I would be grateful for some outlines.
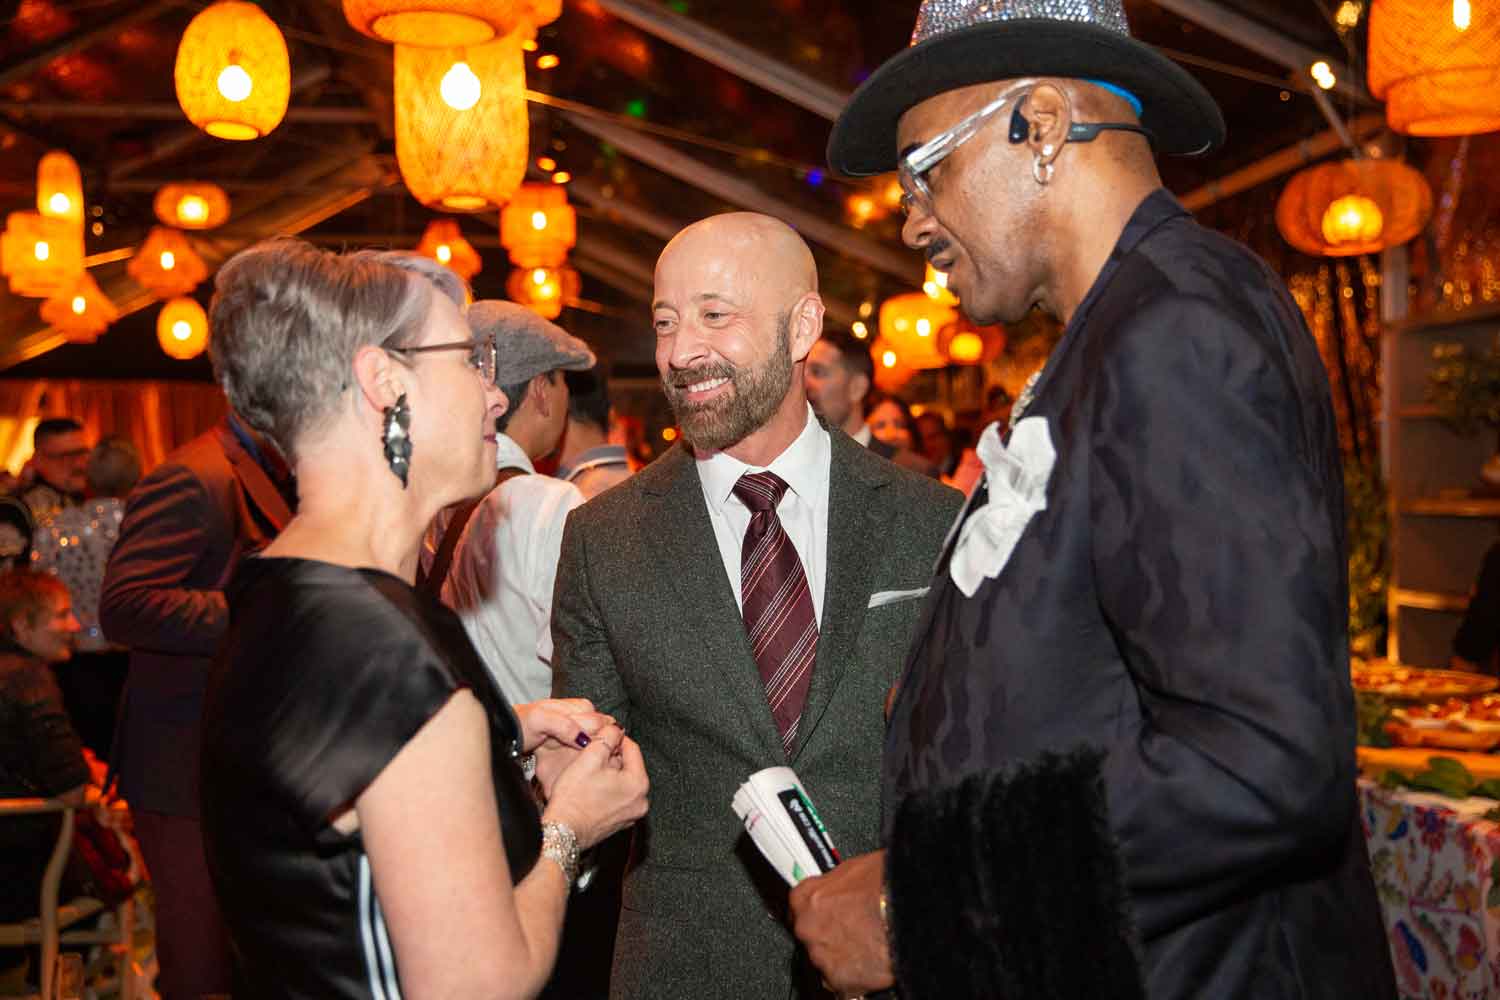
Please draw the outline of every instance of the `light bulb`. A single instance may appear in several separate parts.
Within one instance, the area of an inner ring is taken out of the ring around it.
[[[78,295],[71,300],[71,310],[76,315],[83,315],[86,310],[87,303],[84,296]]]
[[[39,240],[34,245],[33,252],[37,261],[47,261],[50,257],[50,245],[45,241]]]
[[[441,244],[436,247],[435,252],[436,259],[443,264],[447,264],[451,261],[452,255],[452,251],[449,245],[445,244]]]
[[[1452,18],[1454,26],[1460,31],[1466,31],[1471,25],[1471,5],[1470,0],[1453,0]]]
[[[855,321],[852,325],[852,331],[855,337],[860,339],[864,339],[868,337],[868,326],[862,321]]]
[[[557,55],[548,53],[539,56],[535,64],[539,70],[549,70],[559,66],[560,60]]]
[[[886,350],[882,356],[882,363],[885,368],[894,368],[897,362],[897,356],[895,352],[891,350]]]
[[[552,157],[544,156],[537,159],[536,164],[539,170],[546,172],[551,172],[557,170],[557,163]]]
[[[60,192],[55,192],[50,197],[48,203],[50,211],[58,215],[68,212],[71,202],[70,198],[66,193]]]
[[[163,270],[173,270],[175,267],[175,255],[171,250],[163,251],[160,256],[160,264]]]
[[[196,195],[187,195],[180,200],[177,206],[177,214],[180,221],[187,223],[200,223],[207,219],[208,213],[208,205],[203,197]]]
[[[558,171],[552,175],[552,183],[560,185],[565,184],[571,181],[571,174],[567,171]]]
[[[545,230],[548,223],[547,215],[544,211],[538,210],[532,213],[531,218],[531,224],[533,229],[538,231]]]
[[[479,100],[482,88],[480,80],[466,62],[458,61],[453,64],[442,78],[440,85],[440,93],[445,103],[455,110],[466,111],[473,107]]]
[[[191,337],[192,333],[192,328],[190,323],[186,320],[179,319],[172,324],[171,331],[173,337],[178,340],[185,341]]]
[[[532,274],[532,280],[535,285],[542,286],[546,284],[549,276],[547,270],[543,268],[536,268]]]
[[[237,63],[232,63],[223,68],[217,78],[217,87],[220,94],[227,100],[234,103],[242,102],[250,96],[253,88],[252,79],[247,71]]]
[[[916,332],[919,337],[926,337],[930,335],[932,330],[932,325],[930,319],[925,318],[919,318],[916,322]]]

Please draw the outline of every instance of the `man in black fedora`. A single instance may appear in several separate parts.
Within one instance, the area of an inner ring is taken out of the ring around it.
[[[793,892],[797,932],[830,985],[850,995],[898,985],[904,997],[1392,998],[1391,966],[1356,809],[1353,711],[1346,634],[1347,594],[1340,459],[1327,382],[1314,341],[1279,278],[1242,246],[1203,228],[1161,187],[1152,154],[1204,154],[1224,139],[1223,116],[1191,76],[1129,34],[1120,0],[925,0],[910,48],[891,59],[860,87],[832,130],[830,164],[845,175],[899,171],[908,215],[902,236],[942,272],[975,323],[1015,322],[1036,305],[1067,324],[1063,337],[1005,428],[987,428],[977,449],[987,471],[945,549],[891,710],[884,760],[884,851],[854,858]]]

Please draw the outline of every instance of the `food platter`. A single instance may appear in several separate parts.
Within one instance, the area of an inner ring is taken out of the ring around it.
[[[1351,664],[1351,680],[1356,691],[1375,693],[1394,699],[1428,702],[1451,698],[1465,698],[1488,693],[1500,686],[1500,679],[1480,674],[1392,665],[1382,660],[1356,661]]]

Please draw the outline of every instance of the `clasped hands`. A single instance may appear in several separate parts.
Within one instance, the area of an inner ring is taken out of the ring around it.
[[[649,784],[639,746],[628,738],[612,716],[597,711],[587,699],[547,699],[514,707],[522,728],[522,750],[536,756],[536,779],[546,804],[546,818],[568,823],[586,848],[639,819],[647,811]]]

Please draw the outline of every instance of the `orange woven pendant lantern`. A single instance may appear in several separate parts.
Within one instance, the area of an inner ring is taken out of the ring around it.
[[[448,267],[467,282],[482,269],[482,260],[479,254],[463,236],[456,221],[452,219],[437,219],[429,224],[416,248],[416,252],[435,260]]]
[[[350,25],[362,33],[385,42],[412,46],[451,47],[483,44],[511,33],[532,6],[524,0],[343,0],[343,11]]]
[[[1432,193],[1423,175],[1399,161],[1363,159],[1321,164],[1295,174],[1281,194],[1276,211],[1276,225],[1285,239],[1299,251],[1316,256],[1342,257],[1376,252],[1411,241],[1425,226],[1432,212]]]
[[[934,300],[924,293],[917,292],[895,296],[881,304],[879,316],[880,338],[888,349],[894,350],[903,364],[915,369],[940,368],[947,364],[947,359],[938,348],[939,331],[959,318],[955,310]],[[876,354],[877,376],[881,357]]]
[[[1386,101],[1387,124],[1398,132],[1420,136],[1456,136],[1500,130],[1500,0],[1375,0],[1369,18],[1368,82],[1373,95]]]
[[[83,194],[80,171],[76,162],[69,154],[59,151],[52,151],[43,156],[38,166],[37,187],[37,202],[39,214],[47,217],[66,221],[81,227],[83,220]]]
[[[874,363],[875,381],[876,387],[883,391],[893,393],[900,390],[914,375],[917,369],[908,363],[896,346],[885,340],[878,338],[871,347],[871,355]]]
[[[502,211],[500,229],[502,245],[509,251],[511,260],[520,268],[549,268],[561,266],[576,241],[576,212],[568,203],[565,189],[562,185],[529,183],[523,185]]]
[[[35,212],[12,212],[7,218],[6,228],[0,235],[0,272],[8,276],[10,291],[18,295],[45,298],[60,294],[71,286],[84,269],[82,228],[68,220],[45,217]]]
[[[207,346],[209,335],[208,318],[202,306],[194,299],[187,297],[179,297],[165,303],[159,313],[157,323],[158,341],[163,351],[170,357],[180,360],[188,360],[202,353]]]
[[[70,287],[61,294],[45,301],[40,308],[41,318],[55,329],[63,333],[70,343],[93,343],[119,316],[119,311],[102,291],[92,277],[85,270]]]
[[[159,226],[153,228],[145,241],[127,266],[128,274],[159,299],[169,299],[188,294],[209,275],[207,267],[184,235],[174,229]]]
[[[208,230],[223,224],[230,217],[230,201],[225,191],[218,185],[206,182],[184,182],[164,185],[158,192],[153,203],[153,209],[158,219],[165,225],[190,230]]]
[[[277,25],[255,4],[236,0],[223,0],[197,13],[186,29],[178,46],[174,74],[177,98],[184,113],[192,123],[218,139],[251,140],[266,135],[278,126],[285,114],[290,94],[290,65],[286,43]]]
[[[489,44],[461,49],[439,49],[397,45],[394,54],[396,152],[399,169],[410,193],[425,206],[440,210],[470,212],[498,208],[510,199],[524,179],[528,159],[529,130],[521,43],[511,36]]]
[[[549,320],[559,316],[564,305],[576,298],[581,288],[581,281],[576,271],[570,267],[562,266],[553,268],[545,267],[513,270],[507,282],[507,293],[512,300],[531,309]]]

